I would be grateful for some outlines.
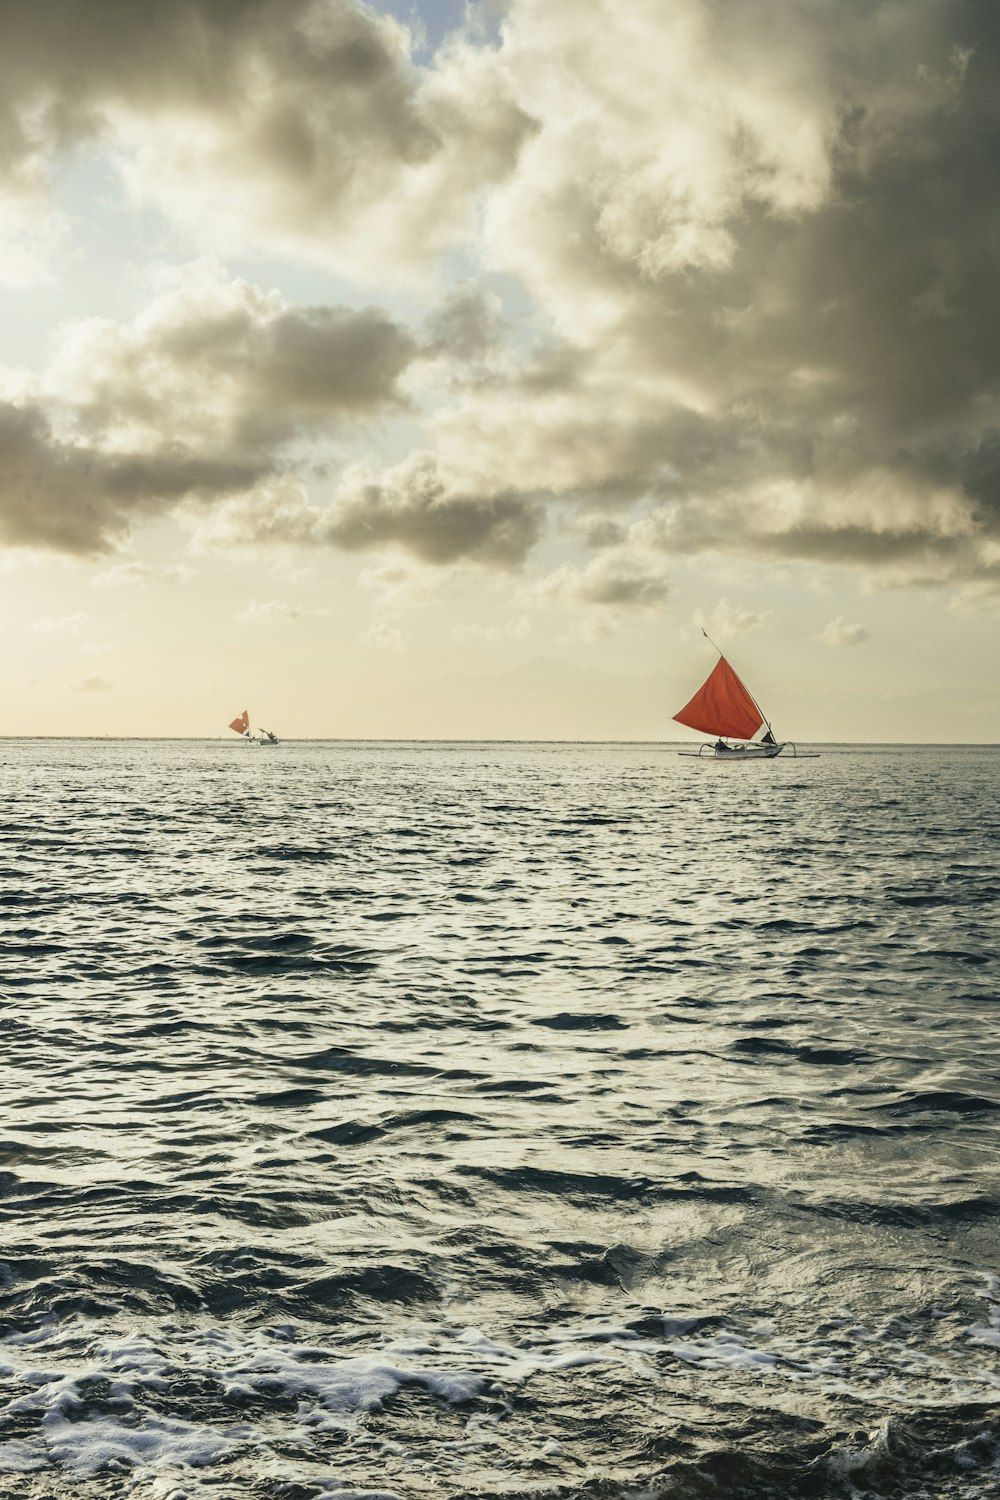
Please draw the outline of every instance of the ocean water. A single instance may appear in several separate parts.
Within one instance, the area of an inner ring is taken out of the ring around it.
[[[830,747],[821,758],[732,766],[681,759],[670,746],[289,744],[265,752],[231,742],[0,742],[0,1213],[0,1493],[5,1499],[306,1500],[319,1496],[747,1500],[874,1496],[983,1498],[1000,1494],[1000,880],[1000,749]]]

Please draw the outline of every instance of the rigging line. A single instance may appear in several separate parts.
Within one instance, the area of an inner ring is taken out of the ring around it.
[[[739,677],[738,679],[760,715],[763,722],[767,727],[769,733],[773,733],[771,722],[767,717],[764,711],[743,680]],[[708,634],[702,625],[700,628],[704,637],[717,652],[720,657],[728,662],[721,650]],[[736,676],[735,669],[731,668]]]

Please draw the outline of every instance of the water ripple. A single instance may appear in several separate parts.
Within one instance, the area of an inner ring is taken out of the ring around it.
[[[0,1475],[5,1498],[311,1500],[322,1495],[416,1497],[837,1497],[872,1494],[984,1500],[1000,1491],[1000,1280],[1000,1060],[994,1042],[1000,756],[995,750],[832,750],[817,762],[772,761],[734,777],[660,747],[295,745],[256,755],[239,744],[10,742],[0,744],[0,906],[4,1123],[0,1145]]]

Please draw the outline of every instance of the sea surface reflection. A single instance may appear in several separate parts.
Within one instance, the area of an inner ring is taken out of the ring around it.
[[[820,759],[733,766],[682,759],[668,746],[293,743],[262,751],[227,742],[0,742],[3,1129],[0,1475],[11,1500],[51,1497],[540,1497],[989,1496],[997,1494],[1000,1396],[1000,1062],[996,1034],[1000,750],[829,746]]]

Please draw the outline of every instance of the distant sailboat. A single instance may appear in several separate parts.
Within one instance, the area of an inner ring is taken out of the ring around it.
[[[248,742],[261,747],[266,746],[278,745],[280,741],[276,734],[271,730],[263,729],[256,736],[251,733],[250,723],[248,710],[244,709],[242,713],[231,722],[228,727],[238,734]]]
[[[681,751],[686,755],[700,757],[706,754],[720,759],[745,760],[774,758],[788,748],[793,755],[814,754],[817,752],[799,752],[791,742],[778,742],[774,737],[770,723],[748,689],[720,651],[719,659],[709,676],[687,704],[673,715],[674,721],[716,738],[713,745],[703,745],[696,751]],[[719,649],[703,629],[703,634],[715,650]],[[766,732],[755,739],[762,727]]]

